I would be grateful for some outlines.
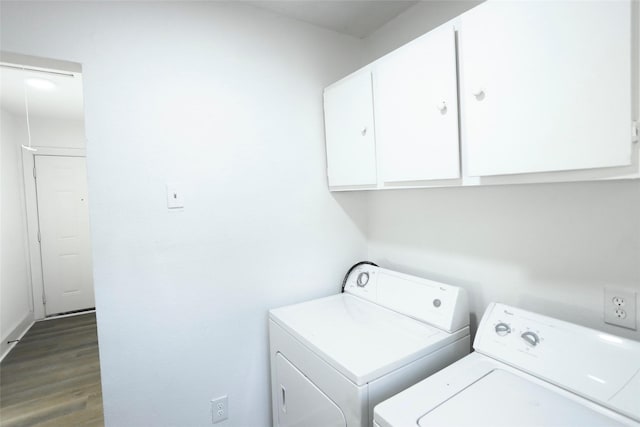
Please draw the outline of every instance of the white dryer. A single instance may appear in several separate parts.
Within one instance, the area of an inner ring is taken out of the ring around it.
[[[463,289],[365,264],[355,269],[349,276],[344,293],[272,310],[269,315],[273,424],[279,426],[327,427],[332,426],[372,426],[373,406],[468,354],[470,350],[468,302]]]
[[[541,426],[640,426],[640,343],[501,304],[492,303],[488,308],[479,326],[474,344],[475,352],[399,394],[376,406],[374,427],[429,426],[447,427],[458,426],[524,427]]]

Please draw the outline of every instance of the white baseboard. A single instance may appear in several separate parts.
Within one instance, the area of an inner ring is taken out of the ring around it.
[[[78,311],[73,313],[58,315],[52,315],[52,316],[41,319],[35,320],[38,321],[43,321],[54,320],[68,317],[72,317],[91,313],[95,313],[97,311],[94,309],[89,309],[91,310]]]
[[[34,323],[33,313],[28,313],[26,317],[15,326],[0,342],[0,362],[4,359],[15,346],[18,343],[16,342],[9,344],[8,341],[19,340],[22,338],[35,322]]]

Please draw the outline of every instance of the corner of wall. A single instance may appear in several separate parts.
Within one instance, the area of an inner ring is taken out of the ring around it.
[[[471,0],[451,1],[435,0],[433,1],[421,1],[408,9],[364,39],[363,55],[366,59],[366,62],[370,62],[392,51],[435,28],[455,18],[486,0]]]
[[[17,343],[26,333],[34,323],[34,319],[33,312],[28,312],[24,318],[12,327],[6,335],[1,337],[0,348],[0,363],[7,356]]]

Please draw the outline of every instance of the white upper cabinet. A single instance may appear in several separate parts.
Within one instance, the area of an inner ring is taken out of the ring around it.
[[[324,105],[328,174],[329,185],[333,187],[340,186],[375,186],[377,182],[376,167],[376,155],[373,108],[371,71],[363,70],[344,79],[325,89],[324,94]]]
[[[466,175],[483,176],[553,171],[560,171],[628,165],[631,161],[631,44],[631,1],[489,1],[462,15],[459,33],[463,143],[466,148]]]
[[[435,30],[404,46],[374,63],[374,93],[376,140],[380,158],[381,180],[383,184],[396,182],[453,179],[460,177],[455,33],[453,25],[449,24]]]
[[[633,143],[632,129],[640,108],[637,90],[640,85],[640,8],[632,8],[631,0],[591,1],[555,0],[488,1],[381,58],[325,89],[325,120],[329,185],[332,191],[443,186],[460,186],[640,178],[640,143]]]

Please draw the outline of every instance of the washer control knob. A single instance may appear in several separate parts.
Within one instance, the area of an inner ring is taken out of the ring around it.
[[[540,340],[539,336],[535,333],[531,331],[527,331],[523,333],[522,332],[521,337],[529,346],[534,347],[538,345],[540,341]]]
[[[357,282],[356,282],[358,287],[365,287],[367,284],[369,280],[369,273],[365,272],[361,272],[357,277]]]
[[[495,332],[500,336],[505,336],[511,333],[511,329],[509,325],[507,323],[501,322],[502,323],[498,323],[495,327]]]

